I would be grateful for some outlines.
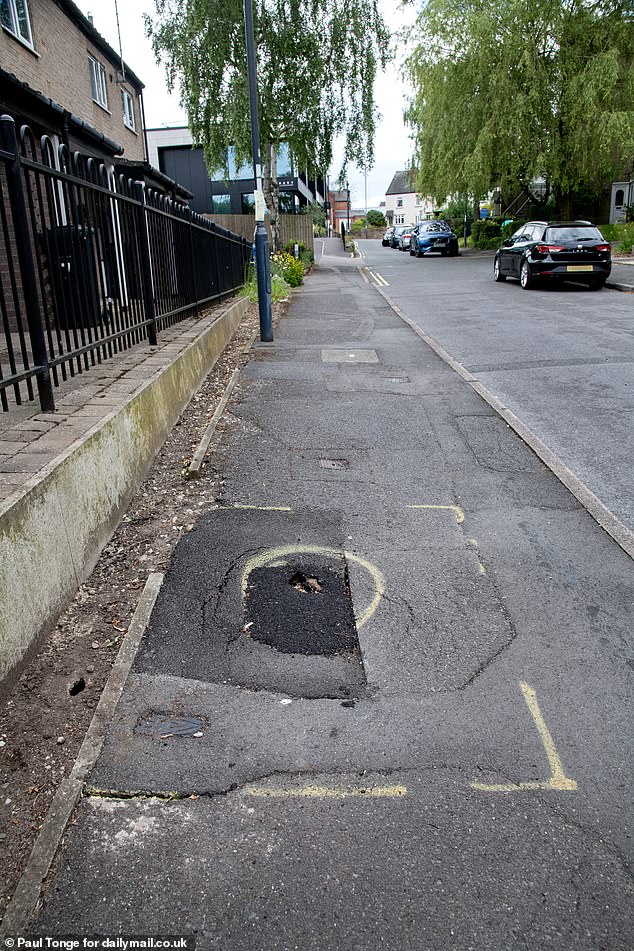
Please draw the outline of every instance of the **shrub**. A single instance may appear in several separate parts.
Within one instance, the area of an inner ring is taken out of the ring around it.
[[[385,217],[383,213],[377,210],[369,210],[367,216],[368,223],[371,227],[378,228],[383,228],[387,226],[387,222]]]
[[[271,255],[271,272],[279,275],[292,287],[297,287],[303,282],[304,266],[301,260],[284,251],[280,251]]]
[[[271,298],[273,303],[285,300],[290,296],[291,288],[280,275],[271,273]],[[240,293],[241,296],[245,296],[255,303],[258,299],[258,295],[257,276],[255,267],[252,263],[249,268],[247,279]]]
[[[496,249],[502,243],[501,225],[499,221],[488,219],[478,219],[473,222],[472,229],[473,247],[482,250],[489,250]]]
[[[634,222],[620,222],[610,225],[598,225],[599,229],[607,240],[616,246],[616,250],[625,253],[631,252],[634,245]]]
[[[294,250],[296,242],[298,245],[298,250],[300,258],[305,251],[306,253],[306,244],[302,241],[298,242],[291,240],[285,244],[281,250],[286,253],[294,256],[295,252]]]

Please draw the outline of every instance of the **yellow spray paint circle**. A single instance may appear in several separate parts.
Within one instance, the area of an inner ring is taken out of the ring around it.
[[[272,563],[285,564],[289,556],[308,554],[318,555],[329,558],[344,558],[349,561],[357,564],[369,573],[374,583],[374,594],[369,604],[361,614],[354,619],[358,630],[373,616],[385,591],[385,580],[380,570],[368,560],[347,551],[315,545],[288,545],[273,548],[254,556],[247,561],[243,574],[241,586],[244,597],[250,575],[255,569],[272,565]]]

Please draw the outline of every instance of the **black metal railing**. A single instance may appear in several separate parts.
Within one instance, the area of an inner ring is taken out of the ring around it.
[[[251,254],[251,243],[140,183],[116,174],[114,167],[56,145],[47,135],[37,140],[27,125],[17,133],[12,118],[4,115],[0,119],[0,402],[2,409],[38,398],[43,411],[54,410],[54,386],[145,339],[154,346],[161,330],[201,310],[206,305],[235,292],[243,283]]]

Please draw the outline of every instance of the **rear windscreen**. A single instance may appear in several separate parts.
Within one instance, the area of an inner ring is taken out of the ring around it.
[[[559,227],[546,229],[544,240],[549,243],[566,242],[591,242],[604,240],[600,232],[596,227],[578,226],[569,226],[567,227]]]

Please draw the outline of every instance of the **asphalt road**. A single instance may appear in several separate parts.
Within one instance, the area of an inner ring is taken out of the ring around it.
[[[634,295],[608,289],[596,293],[574,284],[525,292],[516,281],[497,284],[492,280],[492,256],[477,256],[412,258],[407,254],[382,247],[380,241],[360,242],[367,266],[389,283],[384,290],[395,303],[523,421],[631,531],[634,526]],[[626,275],[631,271],[634,284],[634,268],[619,268]]]
[[[532,951],[630,951],[633,945],[632,732],[632,560],[484,400],[401,319],[334,243],[276,327],[274,344],[255,345],[227,414],[225,434],[213,445],[208,469],[222,479],[216,505],[203,512],[176,549],[97,763],[92,770],[29,933],[36,935],[191,935],[200,951]],[[480,261],[419,262],[385,251],[395,281],[406,273],[474,274],[471,284],[430,282],[425,308],[433,312],[453,293],[455,312],[476,314],[489,289]],[[509,284],[506,299],[523,299]]]

